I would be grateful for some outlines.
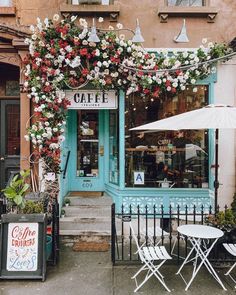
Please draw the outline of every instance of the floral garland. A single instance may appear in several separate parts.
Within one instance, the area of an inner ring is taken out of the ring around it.
[[[123,89],[127,95],[136,92],[156,98],[163,92],[172,94],[185,90],[187,84],[195,84],[198,79],[203,79],[215,69],[208,62],[198,67],[198,64],[219,57],[227,55],[231,50],[224,44],[210,43],[206,45],[207,40],[203,40],[203,45],[193,52],[175,52],[171,55],[165,50],[160,51],[158,55],[146,52],[143,47],[129,40],[125,40],[125,36],[121,34],[118,36],[117,31],[110,27],[108,31],[99,32],[100,42],[96,43],[89,42],[88,38],[90,34],[87,22],[83,19],[79,19],[79,26],[74,16],[68,19],[60,20],[58,15],[54,15],[52,20],[45,19],[43,24],[38,18],[36,27],[31,26],[32,36],[24,41],[29,45],[29,55],[25,61],[25,81],[24,85],[29,97],[34,102],[34,113],[35,119],[25,138],[32,141],[35,151],[45,162],[47,171],[60,172],[60,149],[66,122],[66,113],[69,103],[62,89],[69,88],[77,88],[88,83],[99,89]],[[139,68],[139,71],[133,71],[125,67]],[[185,70],[181,70],[181,66],[190,66]],[[118,29],[122,30],[122,25],[118,24]],[[170,69],[171,71],[166,70],[160,71],[162,69]]]

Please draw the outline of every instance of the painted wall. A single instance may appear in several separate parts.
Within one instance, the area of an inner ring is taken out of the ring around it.
[[[120,0],[113,3],[120,5],[120,14],[118,21],[128,28],[135,28],[135,19],[139,18],[140,23],[145,42],[144,46],[152,48],[159,47],[180,47],[172,39],[178,34],[183,22],[183,16],[173,17],[169,17],[167,23],[161,23],[157,12],[164,6],[166,0],[147,0],[143,1],[139,0]],[[195,17],[186,16],[187,31],[190,41],[187,45],[189,47],[198,47],[201,43],[202,38],[207,38],[211,41],[228,42],[234,38],[236,34],[235,26],[231,25],[236,21],[236,1],[232,0],[209,0],[210,6],[219,10],[214,23],[209,23],[206,16]],[[39,17],[43,19],[46,17],[51,18],[56,13],[60,13],[59,8],[60,4],[66,4],[68,0],[19,0],[12,0],[16,7],[16,17],[4,16],[0,15],[0,23],[8,23],[19,26],[27,26],[36,23],[36,18]],[[106,23],[102,24],[102,27],[107,27],[109,24],[116,25],[116,23],[109,23],[109,17],[105,17]]]

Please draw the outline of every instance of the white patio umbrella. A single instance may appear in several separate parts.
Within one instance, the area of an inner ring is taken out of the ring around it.
[[[160,120],[148,124],[142,125],[129,130],[147,130],[151,131],[168,130],[186,130],[211,129],[216,129],[215,136],[215,179],[214,183],[215,191],[215,212],[217,211],[219,182],[218,179],[218,147],[219,129],[232,129],[236,128],[236,107],[220,104],[212,104],[202,108],[187,112]]]

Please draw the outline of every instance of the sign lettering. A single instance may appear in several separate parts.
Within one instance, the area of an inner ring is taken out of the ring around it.
[[[9,223],[8,230],[8,235],[7,258],[7,264],[6,269],[9,271],[36,271],[38,262],[38,223]]]
[[[134,172],[134,184],[139,185],[144,185],[144,172],[136,171],[138,172]]]
[[[87,90],[66,90],[65,93],[67,98],[70,100],[71,104],[68,109],[91,109],[89,108],[98,109],[117,109],[117,96],[115,91],[107,91]]]

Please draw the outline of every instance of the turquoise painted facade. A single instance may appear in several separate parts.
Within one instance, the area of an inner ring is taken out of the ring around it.
[[[76,110],[68,110],[68,119],[66,139],[63,145],[62,154],[62,169],[64,169],[68,151],[70,150],[70,155],[67,172],[64,180],[61,174],[60,188],[61,186],[60,197],[61,202],[66,194],[71,191],[105,191],[111,196],[116,204],[118,211],[123,203],[128,211],[129,205],[140,205],[143,209],[146,205],[151,206],[155,204],[158,209],[162,204],[167,212],[170,205],[175,206],[179,205],[182,211],[186,205],[193,207],[194,204],[199,208],[203,205],[209,206],[214,204],[214,191],[213,184],[214,178],[211,172],[210,166],[214,161],[214,130],[209,130],[209,189],[199,188],[129,188],[125,187],[125,134],[124,130],[125,120],[125,95],[121,90],[119,93],[119,166],[118,185],[109,182],[109,165],[113,159],[110,157],[109,142],[109,110],[99,110],[99,144],[104,146],[104,155],[99,157],[99,177],[89,179],[76,176],[76,156],[77,142],[76,135],[77,133]],[[214,88],[213,86],[216,81],[216,74],[214,74],[197,84],[208,85],[209,89],[209,103],[214,103]]]

